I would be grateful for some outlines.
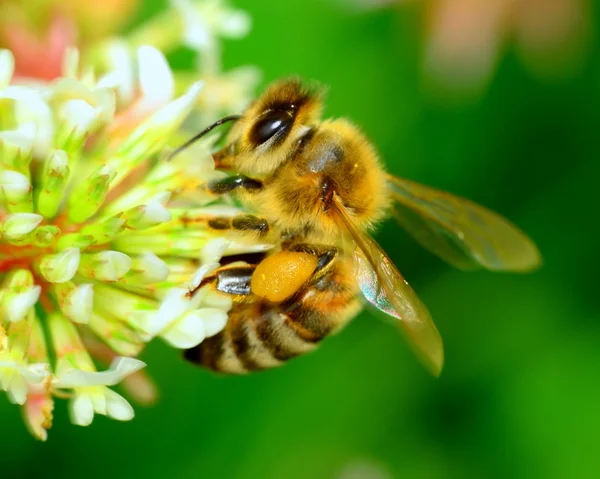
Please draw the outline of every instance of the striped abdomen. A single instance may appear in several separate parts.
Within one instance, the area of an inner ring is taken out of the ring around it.
[[[351,267],[348,262],[337,258],[325,274],[313,283],[309,283],[298,291],[293,297],[280,304],[273,304],[255,297],[252,301],[235,304],[229,314],[229,319],[225,329],[215,336],[206,339],[200,345],[185,352],[185,359],[223,373],[238,374],[275,367],[289,359],[314,349],[323,338],[337,331],[358,313],[361,307]]]

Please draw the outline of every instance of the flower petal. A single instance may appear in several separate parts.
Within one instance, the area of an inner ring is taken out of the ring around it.
[[[166,331],[160,336],[171,345],[180,349],[189,349],[201,343],[205,337],[213,336],[222,330],[227,322],[228,316],[224,310],[213,308],[203,308],[185,314]]]
[[[55,380],[54,385],[59,388],[69,388],[89,386],[99,386],[97,385],[112,386],[118,384],[124,377],[137,371],[143,368],[146,364],[138,359],[126,357],[117,357],[112,363],[109,369],[101,372],[93,371],[84,371],[76,369],[67,370],[58,376]]]
[[[204,308],[198,311],[202,316],[206,333],[206,337],[210,337],[215,335],[222,331],[226,324],[228,319],[228,316],[226,312],[220,309],[212,308]]]
[[[203,82],[197,82],[191,86],[185,94],[158,110],[131,133],[122,145],[120,149],[120,155],[131,163],[136,164],[139,159],[155,152],[166,140],[171,132],[178,127],[191,110],[203,86]]]
[[[130,283],[147,284],[158,283],[166,280],[170,273],[168,265],[161,259],[152,252],[147,252],[133,259],[133,263],[131,269],[125,278],[126,282]]]
[[[18,213],[9,216],[2,226],[2,233],[8,238],[12,239],[21,237],[31,232],[40,224],[43,219],[43,217],[37,214],[29,213]]]
[[[202,315],[198,310],[187,313],[165,332],[160,336],[172,346],[181,349],[189,349],[199,344],[206,337],[204,323],[204,319]]]
[[[131,420],[134,416],[134,410],[127,400],[117,393],[109,389],[105,389],[106,405],[106,410],[107,416],[120,421],[126,421]]]
[[[48,255],[42,258],[40,265],[40,270],[45,279],[52,283],[63,283],[72,279],[78,269],[80,261],[80,249],[75,247],[66,249],[63,251],[54,255]]]
[[[37,302],[41,293],[41,287],[37,285],[26,289],[24,292],[9,294],[11,293],[5,293],[5,295],[0,302],[1,304],[1,309],[7,321],[12,322],[22,321]]]
[[[91,399],[88,395],[76,395],[74,399],[70,401],[69,410],[71,422],[76,425],[83,426],[87,426],[92,423],[94,415],[94,410]]]
[[[93,284],[80,284],[67,295],[64,305],[64,314],[71,320],[80,324],[87,324],[91,317],[93,306]]]
[[[47,432],[52,424],[52,413],[55,406],[50,394],[44,386],[30,386],[27,396],[26,402],[23,408],[23,415],[27,427],[34,437],[42,441],[47,440]]]
[[[82,255],[79,272],[87,277],[102,281],[114,282],[119,280],[125,276],[132,266],[132,261],[130,257],[119,251],[106,250],[98,253]]]
[[[14,72],[15,62],[13,54],[8,50],[0,49],[0,88],[5,88],[10,82],[12,78]]]
[[[7,170],[0,170],[0,189],[8,199],[25,195],[31,189],[31,184],[28,178],[24,175],[15,171]]]
[[[170,102],[174,95],[175,88],[173,75],[170,67],[164,55],[156,48],[149,46],[143,46],[138,49],[138,71],[141,92],[143,99],[144,107],[150,110],[160,107]]]

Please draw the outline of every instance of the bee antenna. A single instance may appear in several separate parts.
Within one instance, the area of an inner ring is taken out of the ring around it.
[[[188,140],[168,155],[167,161],[171,161],[175,156],[186,149],[194,143],[203,137],[216,127],[231,121],[236,121],[240,119],[243,115],[231,115],[220,119],[215,122],[207,127],[203,130]]]

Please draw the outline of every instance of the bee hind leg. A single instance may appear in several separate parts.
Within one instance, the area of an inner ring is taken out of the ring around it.
[[[315,273],[321,274],[329,268],[333,263],[334,259],[338,256],[339,252],[338,248],[329,245],[325,245],[304,243],[298,243],[288,249],[291,251],[307,253],[317,257],[318,261]]]
[[[339,252],[333,247],[323,245],[303,244],[298,244],[286,251],[282,251],[264,259],[255,264],[238,264],[221,267],[202,283],[199,287],[210,283],[214,289],[233,297],[235,302],[244,302],[252,296],[257,294],[261,298],[270,296],[261,294],[257,289],[268,290],[277,282],[276,276],[282,275],[281,268],[285,271],[289,270],[294,272],[294,278],[288,278],[291,283],[297,282],[297,288],[291,287],[288,294],[281,297],[281,301],[295,293],[308,283],[314,283],[327,274]],[[302,253],[312,255],[316,260],[314,266],[305,268],[302,274],[298,268],[293,268],[293,263],[298,263],[299,257],[290,256],[290,253]],[[252,279],[255,272],[259,273],[267,279],[261,279],[253,285]],[[302,275],[304,280],[297,277]]]
[[[251,295],[251,281],[252,275],[256,267],[254,264],[241,265],[221,267],[203,280],[197,287],[189,291],[190,296],[197,292],[201,288],[205,286],[210,285],[212,289],[226,294],[233,297],[235,301],[243,301],[247,297]]]

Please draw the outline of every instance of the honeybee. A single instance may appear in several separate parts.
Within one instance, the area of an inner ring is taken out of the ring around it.
[[[210,219],[210,227],[255,235],[278,246],[270,252],[231,259],[202,282],[235,299],[225,330],[184,353],[188,360],[223,373],[244,373],[280,365],[288,359],[314,349],[323,338],[339,330],[361,310],[364,301],[396,320],[416,354],[434,375],[439,375],[443,365],[443,346],[441,338],[426,308],[370,233],[380,221],[390,214],[423,246],[458,268],[469,269],[481,267],[497,271],[529,271],[540,265],[540,255],[534,243],[515,226],[496,214],[465,199],[386,173],[373,146],[357,127],[345,119],[321,120],[323,91],[296,79],[286,79],[272,84],[243,114],[227,117],[210,126],[176,150],[176,154],[220,124],[234,121],[223,148],[214,154],[216,168],[233,174],[207,185],[206,189],[214,195],[234,195],[251,214]]]

